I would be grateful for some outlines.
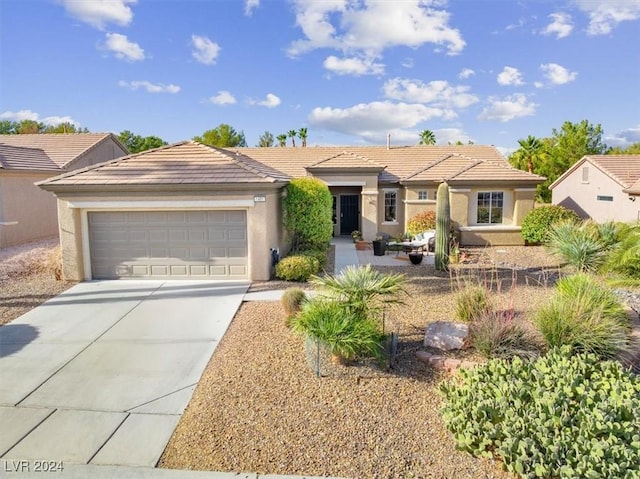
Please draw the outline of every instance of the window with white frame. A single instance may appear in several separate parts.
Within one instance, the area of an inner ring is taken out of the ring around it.
[[[478,192],[477,197],[477,224],[498,224],[502,223],[504,198],[504,192]]]
[[[419,190],[418,193],[418,200],[427,200],[428,198],[428,191],[424,190]]]
[[[397,222],[397,190],[384,190],[384,222]]]

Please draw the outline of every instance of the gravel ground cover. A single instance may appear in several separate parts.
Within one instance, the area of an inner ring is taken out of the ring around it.
[[[58,238],[51,238],[11,247],[0,249],[0,325],[6,324],[47,300],[70,288],[75,283],[56,280],[52,267],[52,262],[58,247]]]
[[[415,352],[421,349],[426,325],[431,321],[454,319],[452,286],[463,281],[463,271],[441,273],[426,265],[379,268],[383,271],[406,273],[408,280],[405,304],[392,307],[386,313],[386,326],[399,334],[398,352],[393,369],[385,370],[374,366],[338,367],[339,372],[319,379],[306,364],[304,340],[285,328],[280,302],[243,303],[206,369],[193,397],[160,462],[160,466],[166,468],[369,478],[511,478],[493,461],[477,459],[457,450],[440,417],[441,400],[436,388],[443,375],[416,359]],[[479,249],[470,254],[472,263],[464,266],[471,279],[493,285],[495,301],[503,307],[513,308],[527,316],[547,299],[551,291],[545,284],[556,264],[540,249],[530,250],[524,259],[520,259],[520,252]],[[500,267],[498,262],[511,264],[512,268]],[[534,261],[532,251],[542,257]],[[269,283],[255,286],[265,290]],[[284,284],[277,282],[273,286],[281,288]]]

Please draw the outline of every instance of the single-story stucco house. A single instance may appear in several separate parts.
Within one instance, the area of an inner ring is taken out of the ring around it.
[[[287,240],[282,221],[282,198],[291,177],[315,176],[327,184],[334,197],[334,235],[347,235],[359,229],[365,239],[373,239],[379,231],[395,236],[404,233],[408,219],[422,210],[435,208],[437,186],[445,180],[450,186],[451,216],[460,232],[461,243],[468,245],[499,244],[522,244],[520,225],[523,218],[533,207],[536,186],[545,178],[512,168],[493,146],[458,146],[259,148],[221,149],[187,141],[144,152],[58,176],[39,183],[40,187],[57,195],[64,274],[67,279],[154,277],[267,280],[271,275],[271,249],[287,252]]]
[[[70,170],[100,163],[129,154],[128,150],[110,133],[90,133],[88,134],[32,134],[0,135],[0,248],[57,235],[58,229],[56,199],[52,194],[37,187],[34,183]]]
[[[640,220],[640,201],[636,201],[640,195],[640,155],[589,155],[583,157],[570,168],[553,183],[549,187],[552,192],[552,203],[563,206],[573,210],[585,219],[592,219],[598,222],[614,221],[631,222]]]

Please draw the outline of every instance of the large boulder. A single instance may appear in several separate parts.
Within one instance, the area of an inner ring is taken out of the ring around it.
[[[468,335],[468,325],[463,323],[459,323],[443,321],[438,321],[429,324],[426,330],[424,342],[424,346],[435,348],[446,351],[460,349],[464,347],[466,339]]]

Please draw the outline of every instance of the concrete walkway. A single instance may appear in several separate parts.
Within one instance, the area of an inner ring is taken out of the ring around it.
[[[154,467],[162,453],[192,395],[199,378],[237,310],[249,285],[245,282],[113,281],[97,281],[78,284],[0,329],[0,473],[16,470],[10,466],[24,459],[33,465],[35,460],[52,459],[68,464],[118,465]]]

